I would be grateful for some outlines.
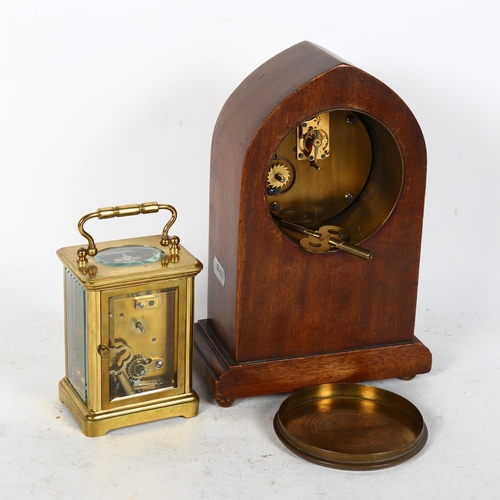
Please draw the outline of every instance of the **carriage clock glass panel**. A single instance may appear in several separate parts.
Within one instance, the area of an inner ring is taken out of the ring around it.
[[[98,253],[95,257],[95,262],[105,265],[116,267],[126,267],[146,265],[147,264],[156,262],[161,259],[164,255],[162,251],[152,247],[146,246],[139,246],[134,246],[112,247]]]
[[[139,292],[124,293],[116,296],[109,294],[107,301],[109,324],[109,344],[110,348],[109,365],[109,400],[113,401],[117,399],[159,389],[173,389],[177,384],[176,361],[177,341],[175,333],[178,321],[176,309],[179,288],[170,286],[169,288]]]
[[[87,402],[87,392],[86,349],[86,340],[87,336],[86,327],[86,293],[85,289],[79,280],[66,268],[65,273],[65,303],[66,316],[65,320],[67,361],[66,371],[69,380],[76,391],[85,403]]]

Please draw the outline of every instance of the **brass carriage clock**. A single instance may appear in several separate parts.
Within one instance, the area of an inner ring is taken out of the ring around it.
[[[80,233],[88,240],[88,248],[70,247],[60,249],[57,253],[65,267],[65,331],[66,375],[59,384],[59,395],[78,422],[83,433],[89,436],[101,436],[111,429],[174,416],[194,417],[198,411],[199,398],[192,388],[192,339],[194,278],[202,268],[201,263],[179,244],[179,237],[167,234],[177,216],[173,206],[150,202],[137,205],[102,208],[82,218],[78,225]],[[170,211],[171,216],[161,235],[114,241],[100,244],[98,249],[83,224],[95,217],[101,219],[153,213],[163,209]]]
[[[408,378],[431,369],[431,353],[414,335],[414,331],[426,171],[426,150],[422,133],[411,111],[392,90],[375,78],[312,43],[302,42],[275,56],[249,75],[226,101],[215,126],[211,154],[209,262],[208,318],[195,324],[195,351],[201,372],[220,405],[231,405],[235,398],[291,391],[321,383],[362,381],[396,377]]]

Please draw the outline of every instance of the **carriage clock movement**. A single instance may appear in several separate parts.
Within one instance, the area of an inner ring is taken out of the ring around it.
[[[142,204],[103,208],[83,217],[78,224],[79,231],[88,241],[88,248],[66,247],[57,252],[64,265],[65,277],[65,337],[66,375],[59,384],[60,400],[67,405],[85,435],[100,436],[112,429],[174,416],[194,417],[198,412],[199,400],[191,385],[192,367],[192,340],[194,276],[202,269],[201,263],[179,244],[180,239],[167,233],[178,216],[173,206],[151,202]],[[172,214],[161,235],[136,238],[103,243],[97,248],[94,240],[84,228],[84,224],[93,217],[101,219],[154,213],[164,208]]]
[[[395,377],[408,378],[431,370],[431,353],[414,335],[414,331],[426,171],[426,148],[418,122],[403,101],[388,87],[375,78],[312,43],[302,42],[275,56],[249,75],[226,101],[214,129],[211,156],[209,253],[208,318],[195,324],[195,356],[203,376],[221,406],[230,406],[236,398],[291,391],[321,383],[362,381]]]

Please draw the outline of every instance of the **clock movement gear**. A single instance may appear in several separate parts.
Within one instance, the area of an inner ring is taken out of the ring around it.
[[[127,373],[128,377],[132,379],[137,380],[141,379],[151,369],[152,359],[146,357],[142,355],[135,355],[132,359],[128,364],[126,368]]]
[[[297,144],[296,151],[298,160],[308,160],[314,168],[321,169],[316,165],[316,161],[328,158],[330,154],[329,147],[330,125],[330,118],[329,113],[323,113],[305,121],[297,127]]]
[[[290,182],[291,174],[289,168],[283,163],[274,163],[270,168],[267,176],[267,180],[268,186],[276,189],[280,188],[284,188]]]

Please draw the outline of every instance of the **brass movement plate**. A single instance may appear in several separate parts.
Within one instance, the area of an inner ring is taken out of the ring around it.
[[[268,169],[266,188],[266,199],[271,214],[278,218],[313,227],[317,227],[338,214],[352,204],[361,192],[369,177],[372,160],[372,147],[369,135],[361,120],[356,120],[350,110],[334,110],[317,116],[299,125],[299,129],[319,119],[317,134],[323,134],[328,145],[323,155],[315,154],[313,145],[311,152],[304,155],[299,144],[297,129],[293,129],[283,140],[276,151]],[[268,188],[277,186],[273,182],[279,181],[281,171],[287,173],[282,177],[283,182],[280,190]],[[351,126],[348,121],[351,116],[356,122]],[[308,154],[312,155],[313,163],[307,159]],[[303,161],[299,161],[298,156],[304,156]],[[278,175],[278,179],[274,179],[275,171]]]
[[[321,465],[339,469],[356,470],[370,470],[391,467],[407,460],[419,452],[427,441],[427,428],[419,411],[412,403],[400,396],[388,391],[370,386],[351,384],[325,384],[300,390],[287,398],[280,407],[274,419],[274,427],[278,436],[285,446],[302,458]]]

